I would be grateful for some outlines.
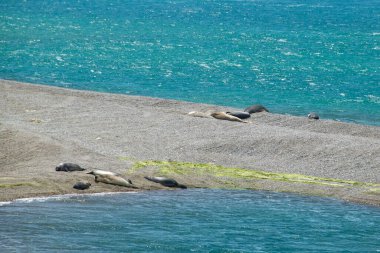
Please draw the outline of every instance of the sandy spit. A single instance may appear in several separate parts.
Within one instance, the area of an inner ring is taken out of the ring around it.
[[[153,98],[73,90],[4,80],[0,80],[0,201],[7,201],[19,198],[60,194],[79,193],[71,187],[79,180],[89,180],[93,185],[84,193],[129,191],[133,189],[94,182],[93,176],[80,172],[55,172],[55,166],[61,162],[74,162],[88,169],[95,168],[117,172],[129,177],[142,190],[163,188],[143,179],[144,174],[154,174],[154,168],[135,172],[129,171],[137,161],[174,161],[207,164],[277,173],[292,174],[361,182],[343,187],[319,184],[310,184],[264,179],[252,181],[255,186],[249,187],[250,181],[234,181],[234,188],[248,188],[264,190],[285,191],[303,194],[331,196],[354,202],[380,205],[380,127],[343,123],[330,120],[310,120],[306,117],[297,117],[267,113],[253,114],[248,124],[207,118],[188,116],[190,111],[238,111],[244,108],[229,108],[211,105]],[[198,173],[190,176],[173,174],[174,178],[191,187],[228,187],[215,177]],[[364,182],[366,187],[356,187]]]

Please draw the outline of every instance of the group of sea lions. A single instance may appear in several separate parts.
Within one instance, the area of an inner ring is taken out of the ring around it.
[[[254,104],[244,109],[244,111],[224,112],[220,111],[218,112],[214,112],[210,111],[204,112],[193,111],[188,113],[188,115],[196,117],[213,118],[223,120],[235,121],[243,123],[249,123],[248,121],[244,121],[244,119],[246,119],[250,117],[252,113],[269,112],[267,108],[260,104]],[[311,119],[318,120],[319,116],[316,112],[312,112],[308,114],[308,118]]]
[[[196,117],[214,118],[216,119],[234,121],[244,123],[248,123],[250,122],[243,120],[249,118],[251,114],[255,113],[264,112],[269,112],[268,109],[263,106],[259,104],[256,104],[249,107],[247,107],[244,111],[222,112],[224,111],[215,112],[209,111],[205,112],[201,112],[193,111],[189,113],[188,114],[188,115]]]
[[[221,111],[217,112],[208,111],[206,112],[201,112],[193,111],[187,114],[196,117],[213,118],[223,120],[235,121],[245,123],[250,123],[243,120],[250,117],[252,113],[269,112],[269,110],[260,104],[255,104],[244,109],[244,111],[224,112]],[[113,185],[128,187],[137,189],[138,187],[134,185],[130,179],[124,179],[120,174],[108,171],[100,170],[97,169],[87,173],[95,176],[95,181],[96,183],[100,182]],[[188,188],[184,185],[180,184],[175,180],[170,178],[162,177],[152,177],[144,176],[145,179],[162,185],[168,187],[172,187],[185,189]],[[62,163],[57,166],[55,170],[58,171],[70,172],[75,171],[82,171],[87,170],[76,164],[72,163]],[[88,189],[92,184],[86,181],[81,181],[74,184],[73,188],[80,190]],[[316,113],[312,112],[308,114],[308,118],[311,119],[318,120],[320,116]]]
[[[114,172],[95,169],[85,174],[90,174],[95,176],[95,183],[101,182],[102,183],[120,186],[138,189],[138,187],[134,185],[130,179],[123,178],[121,174],[115,173]],[[145,176],[144,178],[148,180],[162,185],[168,187],[185,189],[188,188],[184,185],[180,184],[175,180],[170,178],[162,177],[151,177]],[[71,172],[74,171],[82,171],[87,170],[76,164],[72,163],[61,163],[54,169],[57,171]],[[80,181],[75,183],[73,187],[78,190],[83,190],[88,189],[91,185],[91,183],[84,181]]]

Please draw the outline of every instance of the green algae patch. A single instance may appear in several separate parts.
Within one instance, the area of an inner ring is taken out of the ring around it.
[[[27,186],[35,187],[40,185],[33,183],[23,182],[25,183],[14,183],[0,184],[0,188],[13,188]]]
[[[380,188],[370,188],[367,192],[367,193],[375,195],[380,195]]]
[[[370,187],[373,189],[380,189],[380,184],[377,184],[338,179],[317,177],[298,174],[278,173],[261,171],[241,168],[227,167],[210,163],[196,163],[172,161],[139,161],[134,163],[134,166],[129,171],[129,173],[134,173],[140,170],[148,167],[154,169],[156,173],[162,176],[184,176],[188,175],[194,176],[198,175],[203,176],[215,177],[221,179],[229,180],[229,179],[249,181],[258,180],[268,180],[284,182],[321,185],[323,186],[342,187]]]

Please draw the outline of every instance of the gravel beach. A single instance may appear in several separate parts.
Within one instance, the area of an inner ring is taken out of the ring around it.
[[[240,111],[245,108],[230,108],[171,100],[74,90],[2,80],[0,82],[0,201],[8,201],[20,198],[58,194],[127,191],[136,189],[93,182],[94,177],[83,172],[56,172],[55,167],[62,162],[74,162],[89,170],[95,168],[117,172],[130,179],[142,190],[165,188],[144,179],[143,175],[157,175],[165,171],[159,169],[166,168],[165,173],[190,187],[239,188],[291,192],[301,194],[330,196],[350,201],[380,206],[380,127],[351,124],[328,120],[311,120],[306,117],[296,117],[263,112],[252,115],[247,124],[210,118],[194,117],[187,114],[192,111]],[[79,180],[89,181],[92,185],[88,190],[80,191],[71,188]],[[248,170],[266,172],[266,176],[253,178]],[[245,172],[236,178],[231,171]],[[224,174],[219,176],[218,167]],[[189,171],[192,166],[195,172]]]

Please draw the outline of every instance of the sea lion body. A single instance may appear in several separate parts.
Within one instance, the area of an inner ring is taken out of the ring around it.
[[[245,123],[249,123],[246,121],[244,121],[239,118],[228,114],[224,112],[215,112],[211,114],[211,116],[217,119],[225,120],[234,121]]]
[[[266,108],[260,104],[256,104],[254,105],[253,105],[249,107],[247,107],[244,111],[244,112],[248,112],[249,114],[263,112],[269,112],[267,108]]]
[[[245,119],[250,118],[250,114],[247,112],[226,112],[227,114],[237,117],[241,119]]]
[[[61,163],[54,169],[57,171],[63,171],[67,172],[78,171],[84,171],[85,169],[76,164],[72,163]]]
[[[73,188],[79,190],[83,190],[88,189],[91,185],[91,183],[87,182],[79,181],[81,182],[76,182],[78,183],[74,184]]]
[[[209,113],[194,111],[190,112],[187,114],[194,117],[211,118],[211,114]]]
[[[101,182],[103,183],[115,185],[129,187],[133,188],[137,188],[137,187],[133,185],[131,180],[127,180],[121,177],[120,174],[109,171],[99,170],[94,170],[86,174],[91,174],[95,176],[95,181],[96,183]]]
[[[127,180],[119,176],[113,175],[96,175],[95,177],[95,181],[96,183],[100,182],[108,184],[116,185],[121,186],[133,188],[138,188],[132,184],[131,180]]]
[[[188,188],[184,185],[180,184],[175,180],[170,178],[162,177],[149,177],[145,176],[144,178],[150,181],[161,184],[162,185],[168,187],[172,187],[185,189]]]
[[[308,118],[311,119],[319,120],[317,119],[319,119],[319,115],[316,113],[312,112],[308,114]]]
[[[94,170],[86,174],[91,174],[95,176],[97,175],[101,175],[102,176],[107,175],[120,176],[120,174],[118,173],[113,172],[109,171],[100,170],[96,169],[97,170]]]

